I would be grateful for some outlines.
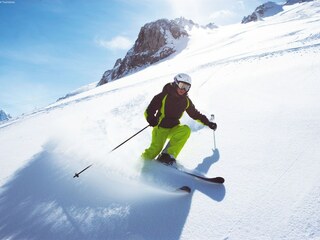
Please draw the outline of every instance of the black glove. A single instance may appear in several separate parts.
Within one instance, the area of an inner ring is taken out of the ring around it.
[[[217,128],[217,124],[213,122],[209,122],[208,125],[208,127],[215,131]]]
[[[158,125],[158,119],[156,117],[152,116],[148,116],[147,118],[147,122],[148,122],[150,126],[154,127],[154,126]]]

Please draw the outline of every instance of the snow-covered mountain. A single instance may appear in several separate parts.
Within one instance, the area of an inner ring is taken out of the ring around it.
[[[243,18],[241,23],[245,24],[253,21],[257,21],[262,19],[265,17],[269,17],[274,15],[282,11],[283,11],[283,9],[282,5],[280,5],[274,2],[269,1],[257,7],[254,12],[246,17]]]
[[[0,125],[0,239],[200,239],[268,239],[295,240],[320,238],[320,154],[318,147],[320,140],[320,57],[320,0],[284,6],[282,12],[259,22],[248,24],[238,24],[212,29],[195,28],[190,31],[186,48],[169,59],[118,80],[62,100],[29,115],[25,115]],[[213,149],[214,143],[212,130],[197,123],[185,114],[181,121],[191,127],[193,133],[178,158],[179,163],[196,172],[210,176],[223,176],[226,180],[225,185],[210,185],[181,174],[171,169],[152,162],[144,162],[139,159],[141,152],[150,144],[152,128],[148,128],[110,154],[110,150],[147,125],[143,115],[145,109],[152,98],[177,72],[187,72],[193,79],[190,96],[197,108],[206,115],[214,112],[218,126],[215,136],[217,149]],[[183,185],[189,185],[193,191],[188,195],[172,194],[170,190]],[[74,174],[90,164],[94,165],[81,174],[80,178],[73,178]]]
[[[192,21],[182,17],[173,20],[161,19],[145,24],[141,29],[133,47],[128,51],[124,59],[117,59],[112,69],[105,71],[98,83],[89,84],[73,91],[58,99],[58,101],[78,94],[84,92],[121,78],[141,70],[169,57],[180,52],[186,47],[188,39],[188,32],[195,28],[208,29],[214,29],[218,27],[214,23],[210,23],[204,26],[198,24]]]
[[[10,119],[11,119],[11,118],[10,114],[8,114],[4,111],[0,109],[0,123],[2,121],[6,121]]]
[[[298,3],[308,2],[315,1],[313,0],[287,0],[285,4],[286,5],[292,5]]]
[[[254,21],[262,20],[263,18],[272,16],[278,14],[278,13],[283,11],[283,6],[287,5],[291,5],[299,3],[314,1],[312,0],[289,0],[284,4],[278,4],[274,2],[270,1],[267,2],[257,7],[253,13],[243,18],[241,23],[246,24],[244,23],[248,23]]]
[[[120,78],[142,69],[171,55],[177,51],[177,46],[186,44],[188,34],[184,28],[184,27],[174,20],[161,19],[153,22],[145,24],[141,29],[133,47],[128,51],[124,59],[118,59],[112,69],[105,72],[101,80],[99,81],[98,86]]]
[[[128,51],[124,59],[118,59],[112,69],[106,71],[103,75],[101,80],[99,81],[98,86],[116,80],[145,68],[164,59],[165,59],[175,53],[178,53],[185,48],[188,40],[188,32],[194,28],[212,29],[218,27],[212,23],[205,26],[201,26],[191,20],[181,17],[173,20],[164,19],[160,19],[156,21],[145,24],[141,29],[133,47]]]
[[[87,85],[81,87],[73,91],[68,93],[64,96],[59,98],[57,101],[59,101],[63,99],[69,98],[70,97],[81,93],[84,92],[88,91],[96,87],[98,83],[99,82],[94,82],[92,83],[91,83]]]

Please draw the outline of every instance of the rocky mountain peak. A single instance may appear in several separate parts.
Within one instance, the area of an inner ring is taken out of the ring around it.
[[[268,17],[276,14],[282,11],[284,11],[283,10],[282,6],[275,3],[269,1],[257,7],[254,12],[246,17],[243,18],[241,23],[243,24],[251,22],[260,20],[264,17]]]
[[[189,31],[193,29],[194,28],[211,29],[218,28],[218,26],[213,23],[210,23],[204,26],[196,23],[191,20],[187,19],[183,17],[182,17],[172,20],[174,21],[179,25],[185,29],[185,30]]]
[[[148,52],[153,54],[160,50],[163,46],[170,42],[170,40],[174,39],[178,39],[185,36],[188,36],[188,34],[183,27],[182,27],[174,21],[170,21],[166,19],[161,19],[154,22],[148,23],[144,25],[141,29],[137,39],[132,50],[136,53],[141,53]]]
[[[176,47],[179,41],[189,36],[186,30],[174,20],[161,19],[154,22],[145,24],[141,29],[133,47],[128,51],[124,59],[118,59],[114,65],[113,69],[106,71],[98,84],[98,86],[120,78],[144,67],[157,62],[169,56],[176,51]]]
[[[269,1],[257,7],[253,13],[243,18],[241,23],[243,24],[248,23],[254,21],[262,20],[265,17],[273,16],[274,15],[282,11],[283,11],[283,6],[286,5],[292,5],[298,3],[314,1],[315,0],[287,0],[287,1],[284,5],[280,5],[274,2]]]
[[[181,17],[173,20],[164,19],[160,19],[156,21],[145,24],[140,30],[138,37],[134,45],[127,53],[124,59],[119,58],[112,69],[106,71],[103,75],[101,80],[99,81],[98,86],[120,78],[126,75],[137,71],[143,68],[159,61],[171,55],[177,51],[177,46],[185,45],[188,35],[189,37],[188,31],[192,30],[195,27],[200,28],[207,28],[212,29],[218,27],[212,23],[205,26],[200,26],[191,20]]]

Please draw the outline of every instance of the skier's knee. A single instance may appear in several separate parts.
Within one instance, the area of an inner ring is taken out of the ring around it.
[[[182,132],[185,134],[186,138],[189,138],[190,134],[191,134],[191,130],[189,126],[187,125],[182,125],[181,128]]]

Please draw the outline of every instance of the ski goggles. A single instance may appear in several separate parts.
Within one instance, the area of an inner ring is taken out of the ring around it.
[[[182,82],[178,82],[177,87],[178,85],[178,88],[186,91],[190,91],[189,90],[191,86],[190,84]]]

